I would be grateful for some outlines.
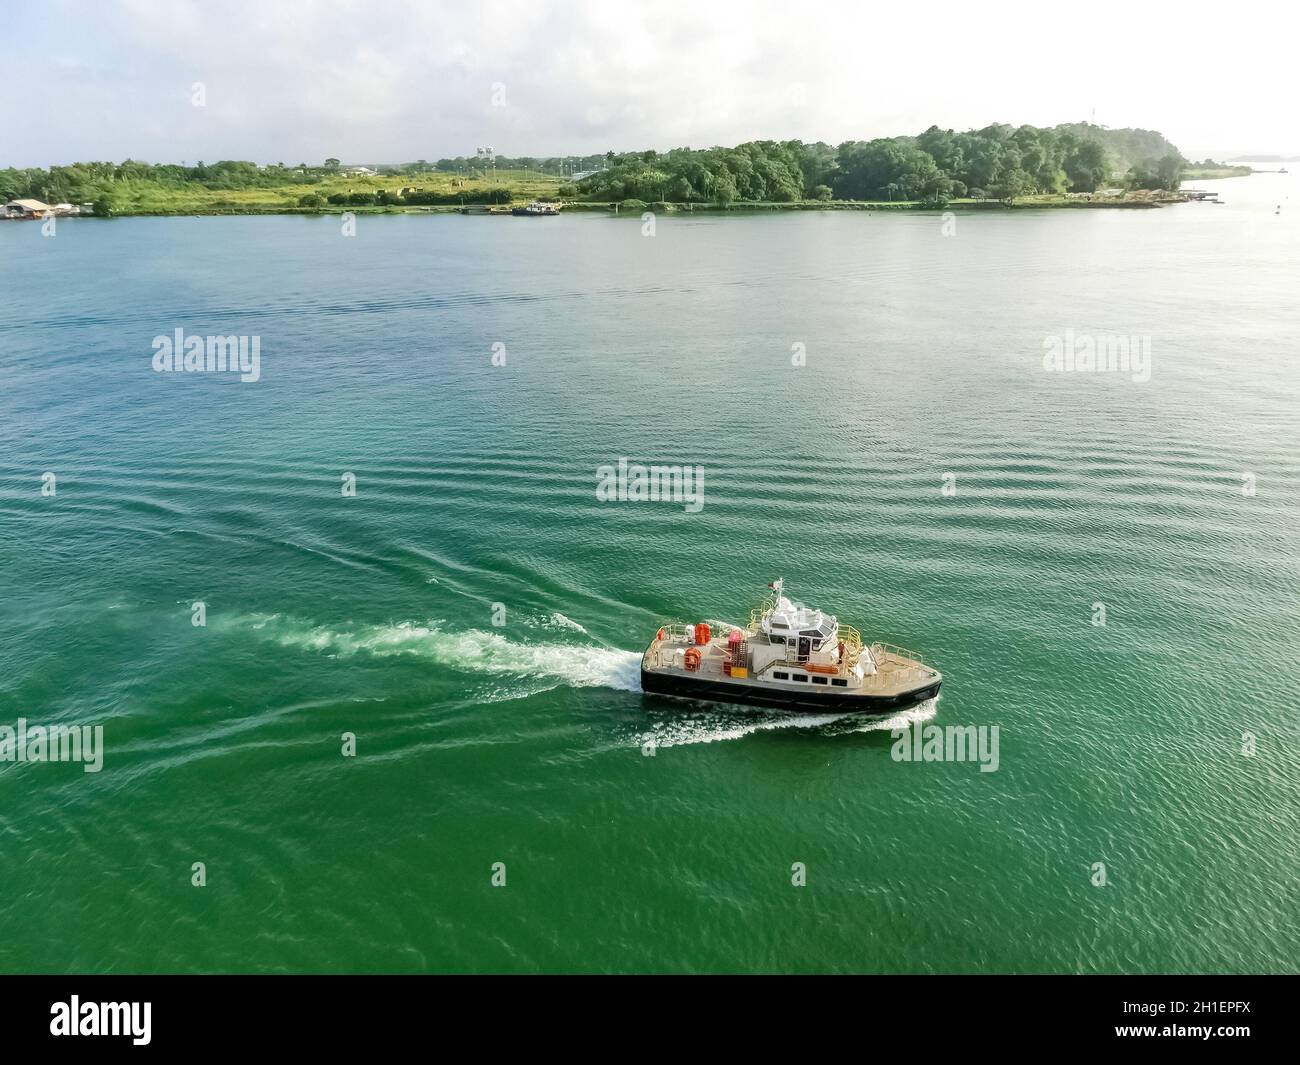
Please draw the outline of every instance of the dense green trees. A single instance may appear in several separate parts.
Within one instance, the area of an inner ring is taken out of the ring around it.
[[[805,198],[805,186],[809,197],[819,181],[814,159],[805,159],[806,146],[797,141],[780,142],[759,141],[729,149],[715,148],[706,150],[676,149],[663,155],[652,151],[615,155],[604,170],[579,182],[579,192],[596,199],[619,200],[630,198],[657,201],[730,203],[735,200],[777,202],[789,202]],[[805,165],[815,166],[806,172]]]
[[[1131,188],[1152,189],[1176,189],[1188,164],[1177,152],[1167,154],[1154,162],[1139,162],[1132,167],[1126,177],[1126,182]]]
[[[932,127],[917,137],[841,144],[836,156],[835,187],[838,196],[859,199],[903,199],[937,202],[979,190],[1009,202],[1035,193],[1092,192],[1103,186],[1110,174],[1130,166],[1128,157],[1109,150],[1110,134],[1121,134],[1119,143],[1129,152],[1136,143],[1172,159],[1182,159],[1167,141],[1133,140],[1131,131],[1111,131],[1092,126],[1044,128],[995,125],[961,134]],[[1161,172],[1167,187],[1177,187],[1176,175],[1167,168]]]
[[[579,190],[594,199],[615,201],[633,196],[653,202],[662,200],[726,204],[735,200],[779,202],[827,198],[826,188],[838,199],[916,201],[941,204],[955,197],[990,195],[1009,202],[1035,193],[1094,192],[1113,177],[1125,176],[1131,186],[1177,188],[1182,156],[1161,134],[1138,130],[1108,130],[1088,123],[1045,128],[997,124],[960,134],[933,126],[918,136],[844,142],[835,149],[823,143],[756,141],[733,148],[609,154],[606,169],[581,181]]]
[[[600,169],[606,165],[606,154],[554,157],[511,157],[500,155],[493,157],[497,170],[530,170],[557,176],[566,176]],[[483,173],[485,169],[484,159],[475,155],[440,159],[432,166],[422,159],[419,163],[403,165],[400,169],[409,173],[417,173],[432,170],[448,173]]]
[[[805,198],[805,187],[814,171],[805,171],[805,146],[796,141],[783,142],[763,141],[745,144],[731,149],[717,148],[705,150],[676,149],[663,155],[652,151],[615,155],[606,169],[579,182],[579,191],[593,198],[614,201],[630,198],[657,201],[729,203],[735,201],[789,202]],[[806,191],[811,196],[817,180]]]

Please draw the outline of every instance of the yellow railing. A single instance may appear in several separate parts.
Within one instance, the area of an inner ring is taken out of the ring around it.
[[[842,663],[846,669],[851,669],[856,663],[862,649],[862,640],[859,631],[850,625],[839,623],[838,628],[838,638],[844,645],[844,652]]]
[[[885,642],[876,642],[871,645],[871,652],[879,670],[903,676],[913,675],[922,680],[927,680],[937,675],[937,671],[923,662],[917,653],[897,645]]]
[[[918,654],[906,648],[887,642],[878,641],[871,644],[871,649],[878,662],[887,655],[897,658],[908,659],[919,664],[923,664]]]
[[[751,610],[749,623],[747,630],[750,635],[756,635],[759,631],[759,626],[763,617],[774,609],[776,605],[776,596],[769,596],[756,608]]]

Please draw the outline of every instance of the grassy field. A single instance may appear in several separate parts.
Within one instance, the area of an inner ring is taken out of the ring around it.
[[[388,192],[398,195],[405,187],[442,194],[475,193],[501,187],[508,189],[513,202],[525,202],[540,198],[556,198],[560,184],[560,178],[529,171],[502,171],[492,177],[464,177],[443,173],[365,176],[331,175],[310,183],[293,183],[263,188],[231,189],[209,189],[196,182],[177,188],[146,181],[119,181],[113,185],[113,211],[118,215],[163,214],[247,213],[298,211],[300,198],[311,193],[326,198],[335,194]],[[400,210],[404,208],[330,207],[336,210]]]
[[[300,205],[301,198],[313,194],[327,200],[330,195],[386,192],[396,196],[408,188],[441,195],[465,195],[470,203],[492,189],[505,189],[513,204],[539,199],[560,199],[561,178],[532,171],[502,170],[493,175],[471,177],[439,172],[369,176],[325,175],[318,180],[239,189],[211,189],[195,182],[175,188],[150,181],[120,180],[112,186],[113,214],[124,215],[298,213],[312,210],[364,212],[457,211],[456,203],[439,206],[327,204],[316,209]],[[670,212],[789,210],[915,210],[928,206],[917,201],[880,201],[809,200],[777,203],[735,201],[724,208],[709,204],[623,202],[618,212],[638,215],[645,209]],[[946,206],[958,208],[1142,207],[1170,197],[1146,192],[1129,192],[1120,197],[1060,195],[1025,196],[1010,206],[994,200],[956,199]],[[603,201],[571,205],[594,210],[610,210],[612,205]]]
[[[1184,171],[1184,180],[1202,180],[1250,175],[1253,171],[1250,166],[1229,166],[1229,165],[1210,167],[1191,165]]]

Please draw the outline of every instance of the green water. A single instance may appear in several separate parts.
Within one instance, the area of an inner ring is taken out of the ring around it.
[[[659,218],[653,238],[634,220],[363,216],[352,239],[330,218],[117,219],[0,226],[5,311],[0,319],[0,723],[103,725],[104,767],[0,763],[0,968],[9,971],[729,971],[1034,972],[1293,971],[1297,968],[1300,646],[1299,204],[1290,175],[1219,182],[1226,203],[1163,210],[960,214],[950,236],[936,213]],[[777,575],[796,597],[920,654],[946,674],[942,695],[910,719],[1000,728],[999,768],[892,760],[891,721],[787,718],[641,697],[638,656],[662,619],[742,621]],[[261,336],[261,379],[152,372],[152,337],[186,332]],[[704,466],[705,505],[597,501],[595,468],[619,460]],[[1044,371],[1044,338],[1066,332],[1150,336],[1152,378]]]

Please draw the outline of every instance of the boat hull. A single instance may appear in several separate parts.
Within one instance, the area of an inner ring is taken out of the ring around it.
[[[645,669],[641,669],[641,689],[646,693],[687,699],[741,704],[796,714],[890,714],[910,708],[937,696],[942,681],[937,679],[917,689],[888,696],[837,692],[833,689],[817,689],[816,693],[744,683],[733,683]]]

